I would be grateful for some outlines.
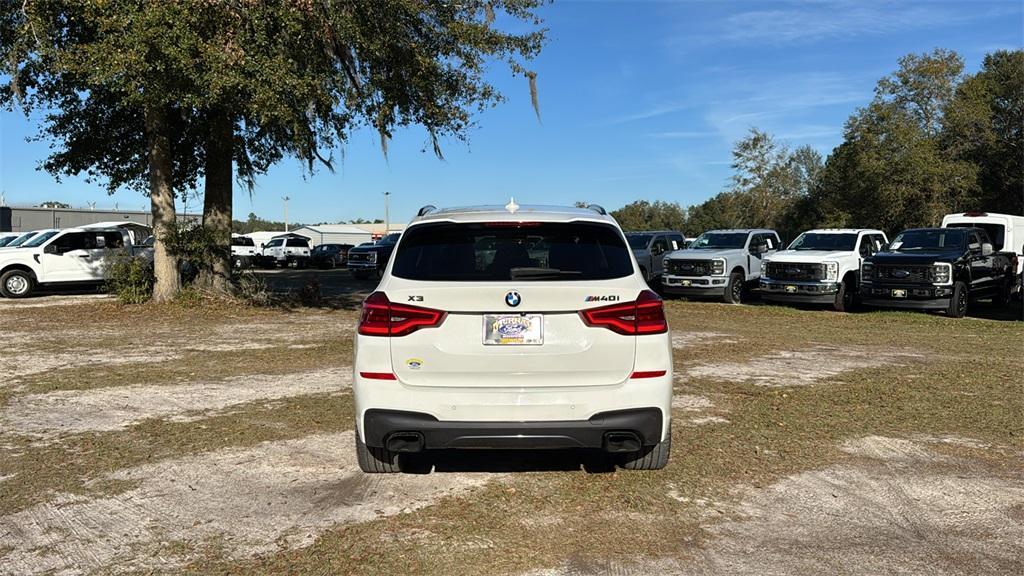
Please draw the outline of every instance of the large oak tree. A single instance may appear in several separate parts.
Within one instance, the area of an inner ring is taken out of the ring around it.
[[[544,35],[534,11],[540,0],[445,1],[441,0],[267,0],[263,1],[173,0],[141,3],[123,0],[83,3],[30,0],[20,3],[7,2],[0,18],[0,55],[9,66],[9,80],[0,87],[0,99],[9,107],[19,102],[25,111],[45,110],[42,136],[53,140],[56,150],[43,165],[55,174],[84,174],[106,180],[109,188],[144,185],[152,203],[157,242],[155,299],[162,300],[175,294],[177,278],[173,259],[163,242],[174,223],[174,194],[204,178],[204,223],[223,248],[206,279],[214,289],[226,287],[233,182],[237,179],[251,187],[254,177],[285,156],[300,158],[311,172],[317,164],[332,168],[333,154],[355,130],[365,126],[379,132],[383,149],[397,127],[422,125],[430,148],[440,156],[443,137],[466,138],[476,112],[500,102],[501,96],[484,77],[489,64],[502,63],[528,79],[536,108],[535,77],[523,64],[540,50]],[[521,33],[504,32],[495,25],[495,17],[527,24]]]

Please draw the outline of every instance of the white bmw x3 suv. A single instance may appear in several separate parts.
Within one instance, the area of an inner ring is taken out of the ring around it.
[[[402,454],[434,449],[502,449],[585,448],[603,450],[621,466],[630,469],[660,469],[666,465],[670,450],[670,412],[672,392],[672,350],[661,299],[648,287],[616,221],[601,208],[521,207],[512,202],[506,205],[448,209],[422,208],[405,230],[375,292],[364,301],[355,341],[354,382],[358,462],[365,472],[398,472],[404,467]]]

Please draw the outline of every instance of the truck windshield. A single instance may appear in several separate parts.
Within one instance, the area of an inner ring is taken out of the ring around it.
[[[910,251],[945,251],[962,250],[965,243],[966,234],[963,230],[951,229],[918,229],[901,232],[890,245],[890,250],[899,252]]]
[[[790,250],[814,250],[837,251],[852,251],[856,248],[857,234],[853,233],[834,233],[830,234],[820,233],[803,233],[787,248]]]
[[[744,247],[748,236],[747,232],[708,232],[701,235],[689,245],[688,249],[739,249]]]
[[[635,250],[648,248],[647,247],[652,237],[652,235],[646,234],[627,234],[626,238],[631,249]]]
[[[485,222],[464,224],[448,223],[425,224],[412,227],[407,231],[395,257],[392,274],[397,277],[416,280],[451,281],[503,281],[513,279],[523,280],[564,281],[601,280],[625,277],[633,273],[629,250],[617,229],[606,224],[579,222],[562,223],[542,222]]]
[[[37,247],[39,246],[57,234],[60,231],[53,230],[38,235],[29,240],[22,245],[24,247]]]
[[[7,245],[7,247],[18,247],[25,243],[38,233],[34,231],[32,232],[26,233],[16,238]]]

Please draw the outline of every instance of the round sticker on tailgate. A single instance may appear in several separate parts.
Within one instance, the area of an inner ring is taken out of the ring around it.
[[[411,358],[406,361],[407,366],[411,369],[416,370],[420,369],[423,363],[423,360],[418,358]]]

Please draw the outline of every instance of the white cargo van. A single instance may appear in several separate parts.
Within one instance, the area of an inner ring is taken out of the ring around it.
[[[1018,276],[1024,273],[1024,216],[1001,214],[986,212],[968,212],[945,215],[941,224],[943,228],[962,227],[977,227],[985,230],[992,242],[994,251],[1013,253],[1017,255],[1016,272]]]

